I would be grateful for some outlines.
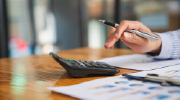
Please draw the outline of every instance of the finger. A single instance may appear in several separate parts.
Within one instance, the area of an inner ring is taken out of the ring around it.
[[[111,37],[115,39],[106,43],[109,43],[106,45],[110,46],[113,46],[117,40],[121,37],[122,33],[126,30],[134,29],[139,30],[140,25],[141,27],[140,23],[139,23],[136,21],[121,21],[121,22],[117,29],[116,29],[114,37]]]
[[[106,48],[111,48],[113,46],[115,45],[113,44],[117,43],[115,42],[119,40],[114,37],[118,37],[117,36],[116,32],[115,34],[116,28],[112,27],[110,27],[108,34],[108,40],[106,44],[103,46]]]
[[[117,28],[111,27],[109,29],[107,40],[109,40],[111,36],[115,33],[116,29]]]
[[[108,37],[108,41],[105,45],[106,48],[109,48],[114,45],[117,40],[121,37],[122,33],[126,30],[134,29],[139,30],[140,28],[140,26],[142,26],[140,22],[136,21],[121,21],[121,22],[117,29],[112,28],[110,29],[108,34],[109,36]]]
[[[143,45],[148,42],[148,40],[142,37],[138,36],[137,35],[132,33],[124,32],[120,39],[122,40],[120,41],[131,43],[140,44],[138,45]]]
[[[139,30],[143,30],[147,32],[151,33],[150,29],[148,28],[140,22],[138,21],[121,21],[120,25],[119,26],[116,31],[117,35],[118,34],[116,38],[117,38],[117,39],[121,37],[122,33],[126,30],[132,30],[130,29]]]
[[[106,48],[112,48],[110,47],[114,46],[114,43],[117,41],[114,37],[115,34],[112,34],[112,35],[104,46]]]
[[[113,49],[114,47],[115,46],[111,46],[110,49]]]

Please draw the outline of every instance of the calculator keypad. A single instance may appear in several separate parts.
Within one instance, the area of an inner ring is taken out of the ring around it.
[[[78,65],[82,67],[86,67],[97,68],[103,68],[110,69],[114,69],[115,67],[108,64],[104,62],[100,62],[90,61],[76,60],[71,60],[71,62],[68,58],[68,62],[72,64],[70,65]]]

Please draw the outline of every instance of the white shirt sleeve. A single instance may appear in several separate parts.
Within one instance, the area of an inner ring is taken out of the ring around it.
[[[161,50],[159,55],[156,55],[152,53],[145,53],[145,55],[148,55],[146,56],[151,57],[159,59],[167,59],[171,58],[174,59],[178,59],[180,56],[180,28],[179,30],[166,32],[164,33],[157,33],[160,37],[162,41]]]

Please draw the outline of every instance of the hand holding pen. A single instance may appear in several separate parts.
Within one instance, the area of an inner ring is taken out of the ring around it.
[[[152,38],[145,38],[142,36],[140,36],[135,34],[129,33],[131,32],[126,30],[132,30],[141,31],[149,33],[152,33],[151,30],[144,25],[140,22],[136,21],[121,21],[120,24],[114,24],[114,26],[109,29],[107,40],[108,40],[106,44],[105,45],[104,44],[105,48],[110,48],[111,50],[114,46],[114,45],[119,39],[125,44],[135,51],[141,53],[151,52],[154,53],[159,54],[159,53],[161,49],[161,40],[159,36],[157,34],[156,37],[151,39]],[[103,20],[99,20],[104,23]],[[154,42],[153,40],[154,38]]]

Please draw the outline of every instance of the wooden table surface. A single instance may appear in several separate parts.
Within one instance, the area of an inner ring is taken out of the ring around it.
[[[21,58],[6,58],[0,59],[0,100],[77,100],[79,99],[75,98],[59,93],[53,92],[47,89],[45,88],[47,87],[60,86],[65,86],[72,85],[95,79],[109,77],[107,76],[95,77],[77,78],[73,78],[56,62],[48,55],[34,55],[30,56]],[[137,53],[131,50],[123,49],[95,49],[84,47],[85,48],[80,48],[76,49],[61,51],[57,53],[56,54],[63,58],[68,59],[66,58],[81,60],[96,60],[108,57],[111,57],[121,55],[133,54]],[[122,69],[120,69],[120,73],[116,74],[117,75],[123,74],[124,73],[137,72],[136,70]]]

